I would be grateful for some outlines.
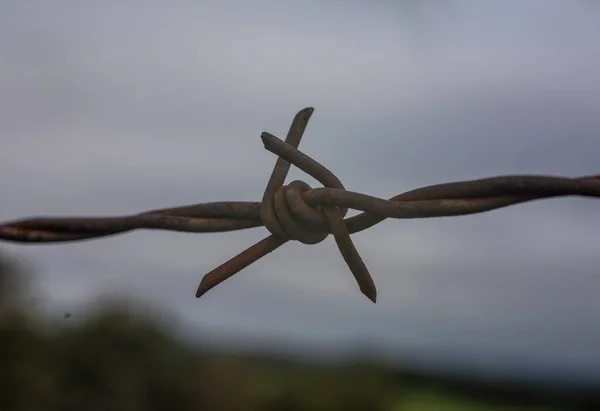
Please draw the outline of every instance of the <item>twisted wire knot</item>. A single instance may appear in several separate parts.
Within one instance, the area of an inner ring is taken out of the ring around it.
[[[304,181],[296,180],[286,185],[280,186],[273,195],[269,195],[261,204],[261,215],[264,225],[272,234],[284,239],[296,240],[304,244],[316,244],[321,242],[332,232],[327,216],[321,205],[313,207],[309,206],[302,197],[303,192],[313,189]],[[342,219],[347,213],[348,209],[344,209],[340,211]]]
[[[296,240],[305,244],[316,244],[323,241],[329,234],[333,234],[339,250],[355,278],[362,293],[375,303],[377,293],[374,281],[352,242],[344,218],[349,209],[335,205],[318,205],[310,206],[305,200],[305,195],[313,189],[306,183],[298,180],[283,185],[292,163],[328,188],[346,190],[340,180],[328,169],[299,150],[298,147],[308,121],[313,112],[313,108],[307,107],[296,114],[284,142],[266,131],[260,135],[266,149],[278,156],[265,190],[260,205],[261,220],[271,235],[252,246],[204,276],[195,295],[199,297],[218,284],[224,281],[253,262],[271,252],[290,240]]]

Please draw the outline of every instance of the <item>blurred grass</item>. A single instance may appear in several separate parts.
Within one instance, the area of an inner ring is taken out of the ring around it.
[[[192,410],[225,411],[245,410],[268,411],[286,410],[445,411],[513,411],[590,410],[600,409],[599,397],[525,387],[507,387],[480,381],[468,381],[371,364],[324,365],[284,361],[280,359],[202,350],[201,346],[187,344],[175,338],[148,308],[134,309],[126,303],[98,305],[86,316],[69,316],[53,321],[43,320],[41,315],[30,309],[25,310],[22,300],[13,297],[17,289],[7,285],[6,276],[19,274],[0,265],[0,322],[0,411],[61,410],[85,411]]]
[[[113,410],[117,411],[158,410],[356,410],[425,411],[442,410],[537,411],[586,409],[573,400],[558,406],[543,395],[523,397],[507,395],[483,396],[476,388],[455,389],[456,384],[449,388],[427,375],[414,379],[403,374],[401,370],[366,364],[326,365],[287,362],[270,358],[201,351],[174,338],[149,319],[137,317],[121,307],[105,307],[86,319],[72,324],[45,326],[40,322],[15,312],[5,315],[0,327],[0,410]]]
[[[479,411],[483,410],[492,411],[548,411],[554,408],[540,406],[518,405],[496,405],[485,402],[478,401],[461,396],[446,394],[436,390],[426,389],[415,389],[405,394],[403,398],[398,405],[393,411],[436,411],[440,410],[451,411]]]

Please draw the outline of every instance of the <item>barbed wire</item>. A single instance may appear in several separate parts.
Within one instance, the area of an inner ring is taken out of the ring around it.
[[[314,109],[309,107],[298,112],[291,123],[285,142],[267,132],[260,134],[265,148],[278,157],[261,202],[215,202],[142,212],[138,214],[117,217],[63,218],[38,217],[8,222],[0,225],[0,240],[22,243],[49,243],[87,240],[119,234],[138,229],[153,229],[199,233],[224,232],[265,226],[271,234],[206,274],[198,285],[197,298],[290,240],[295,240],[307,244],[318,244],[331,234],[363,294],[376,303],[377,291],[373,280],[349,235],[365,230],[389,218],[427,218],[475,214],[538,199],[566,196],[600,197],[600,175],[572,178],[536,175],[512,175],[433,185],[409,191],[386,200],[368,195],[346,190],[340,180],[328,169],[298,149],[299,144]],[[322,188],[311,188],[307,183],[297,180],[284,185],[291,163],[323,184]],[[363,211],[355,216],[345,219],[348,209]]]

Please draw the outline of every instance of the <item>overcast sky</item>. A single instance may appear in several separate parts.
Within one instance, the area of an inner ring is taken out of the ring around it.
[[[423,185],[506,174],[528,173],[573,176],[600,173],[600,46],[600,8],[592,2],[568,0],[466,1],[332,1],[96,2],[57,2],[2,1],[0,8],[0,221],[40,215],[110,215],[202,202],[229,200],[259,201],[276,158],[264,150],[259,134],[266,130],[283,138],[295,113],[306,106],[316,107],[300,148],[334,171],[348,189],[386,198]],[[375,348],[380,356],[452,362],[467,370],[600,379],[600,245],[597,200],[576,198],[534,202],[473,216],[420,220],[389,220],[353,238],[379,289],[375,306],[361,295],[332,238],[313,247],[291,242],[198,299],[193,296],[202,275],[268,234],[265,228],[222,234],[189,234],[145,231],[80,243],[53,245],[5,245],[35,268],[42,296],[54,309],[71,310],[101,294],[118,291],[151,301],[171,312],[188,333],[231,345],[233,336],[255,337],[280,350],[304,348],[337,355],[364,345]],[[300,178],[315,186],[315,181],[294,169],[288,180]]]

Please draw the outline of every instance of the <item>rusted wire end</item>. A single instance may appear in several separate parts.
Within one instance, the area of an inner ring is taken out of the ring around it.
[[[323,208],[328,220],[336,242],[343,257],[359,286],[360,291],[370,300],[376,304],[377,292],[375,284],[370,274],[368,269],[364,263],[353,243],[338,207],[327,206]]]
[[[288,175],[291,163],[282,157],[278,157],[264,192],[261,204],[261,218],[266,227],[270,232],[283,238],[289,238],[288,234],[278,221],[274,208],[274,197],[277,190],[282,187]],[[314,110],[313,108],[309,107],[298,112],[294,117],[286,138],[286,142],[290,147],[297,148],[299,145],[309,120]]]
[[[286,231],[279,222],[274,207],[274,195],[282,187],[290,168],[290,163],[282,158],[278,158],[265,189],[260,207],[261,220],[265,226],[272,234],[268,237],[255,244],[204,276],[196,292],[196,297],[198,298],[217,285],[231,277],[244,268],[250,265],[287,242],[290,238]],[[292,122],[285,141],[292,147],[298,147],[314,108],[307,107],[297,113]]]
[[[196,292],[196,297],[199,298],[211,289],[229,278],[279,247],[286,242],[273,235],[271,235],[245,250],[236,256],[205,275],[201,281]]]

